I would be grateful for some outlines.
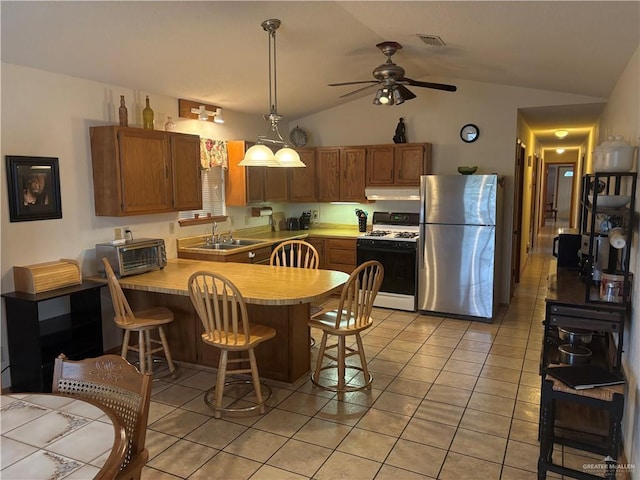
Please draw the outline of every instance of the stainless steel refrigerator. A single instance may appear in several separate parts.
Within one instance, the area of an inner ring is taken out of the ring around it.
[[[421,177],[420,242],[418,256],[418,310],[467,317],[476,317],[480,320],[491,321],[497,310],[499,289],[499,240],[498,223],[501,213],[502,179],[497,175],[427,175]]]

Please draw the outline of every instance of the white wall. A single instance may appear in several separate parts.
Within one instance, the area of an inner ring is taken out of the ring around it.
[[[632,478],[640,478],[640,338],[640,312],[638,300],[640,296],[640,257],[638,253],[640,226],[636,215],[636,224],[633,237],[630,267],[635,276],[632,295],[632,307],[631,320],[626,326],[626,338],[623,359],[623,367],[628,381],[623,429],[624,448],[628,463],[635,464],[635,471],[631,472]],[[636,146],[640,145],[640,45],[619,80],[600,119],[600,137],[598,143],[602,143],[610,135],[621,135],[630,143]],[[640,210],[640,196],[636,191],[636,213]],[[636,159],[636,171],[640,170]]]

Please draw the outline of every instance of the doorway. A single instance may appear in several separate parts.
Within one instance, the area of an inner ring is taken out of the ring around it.
[[[574,161],[570,163],[556,164],[547,164],[546,172],[545,193],[545,213],[544,222],[551,221],[565,224],[571,226],[572,219],[576,165]]]
[[[513,228],[512,235],[511,262],[510,295],[514,296],[516,284],[520,282],[521,253],[522,225],[523,211],[524,166],[526,146],[518,139],[516,144],[515,159],[514,186]]]

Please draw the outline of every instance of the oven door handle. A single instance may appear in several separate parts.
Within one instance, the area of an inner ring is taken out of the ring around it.
[[[410,254],[416,252],[417,249],[401,248],[402,249],[386,248],[383,247],[379,248],[357,247],[357,252],[369,253],[370,252],[396,253],[403,254]]]

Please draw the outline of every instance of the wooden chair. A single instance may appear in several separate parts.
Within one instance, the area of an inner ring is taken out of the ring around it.
[[[270,259],[270,265],[276,266],[293,267],[317,269],[319,264],[319,255],[315,247],[306,241],[300,240],[290,240],[281,243],[273,250]]]
[[[271,327],[249,323],[245,300],[235,285],[223,276],[213,272],[199,271],[191,275],[188,281],[188,289],[191,300],[204,328],[201,341],[220,350],[220,354],[216,385],[204,394],[205,403],[212,408],[215,418],[221,418],[221,412],[246,412],[258,410],[261,415],[265,410],[264,405],[271,394],[271,389],[260,381],[254,349],[257,345],[274,337],[277,332]],[[224,387],[237,384],[253,385],[255,395],[255,402],[243,397],[250,405],[246,407],[223,406]],[[228,376],[250,373],[252,381],[237,379],[227,381]],[[229,357],[229,352],[235,352],[235,356]],[[263,386],[267,393],[263,395]],[[245,368],[248,361],[250,368]]]
[[[140,479],[142,469],[147,462],[149,453],[145,446],[146,433],[152,382],[152,375],[141,373],[125,359],[117,355],[108,355],[76,361],[69,360],[61,353],[55,361],[52,392],[90,400],[110,409],[123,423],[127,438],[127,449],[125,458],[115,479],[120,480]]]
[[[364,263],[357,267],[351,274],[347,282],[343,287],[337,309],[324,313],[313,318],[308,322],[309,326],[323,330],[323,334],[315,369],[311,376],[312,383],[319,388],[339,393],[338,398],[342,400],[344,392],[356,391],[371,388],[372,378],[369,372],[360,333],[372,325],[371,313],[374,301],[383,280],[384,268],[380,262],[372,260]],[[348,385],[345,378],[347,369],[352,369],[363,373],[363,382]],[[359,356],[361,367],[346,365],[346,359],[354,354]],[[358,349],[346,346],[346,337],[351,335],[355,336]],[[337,370],[337,374],[321,379],[321,372],[328,369]],[[329,335],[337,337],[337,344],[327,345]],[[337,378],[337,383],[327,383],[327,378]],[[323,366],[325,357],[331,361]],[[331,349],[337,349],[335,355],[330,353]]]
[[[173,361],[163,327],[174,320],[173,312],[165,307],[154,307],[133,312],[127,300],[116,276],[108,260],[103,258],[104,265],[115,314],[114,319],[117,326],[124,330],[124,335],[121,354],[123,358],[127,358],[128,349],[139,353],[139,368],[142,373],[148,371],[153,374],[154,353],[163,352],[169,371],[168,375],[176,376],[176,367]],[[138,344],[130,345],[130,332],[138,332]],[[151,332],[157,329],[160,340],[151,338]]]
[[[318,269],[320,259],[316,248],[311,244],[303,240],[291,240],[280,243],[272,252],[270,259],[270,265],[277,266]],[[323,312],[323,307],[319,305],[310,304],[310,317],[312,318]],[[310,336],[310,347],[315,346],[315,339]]]

